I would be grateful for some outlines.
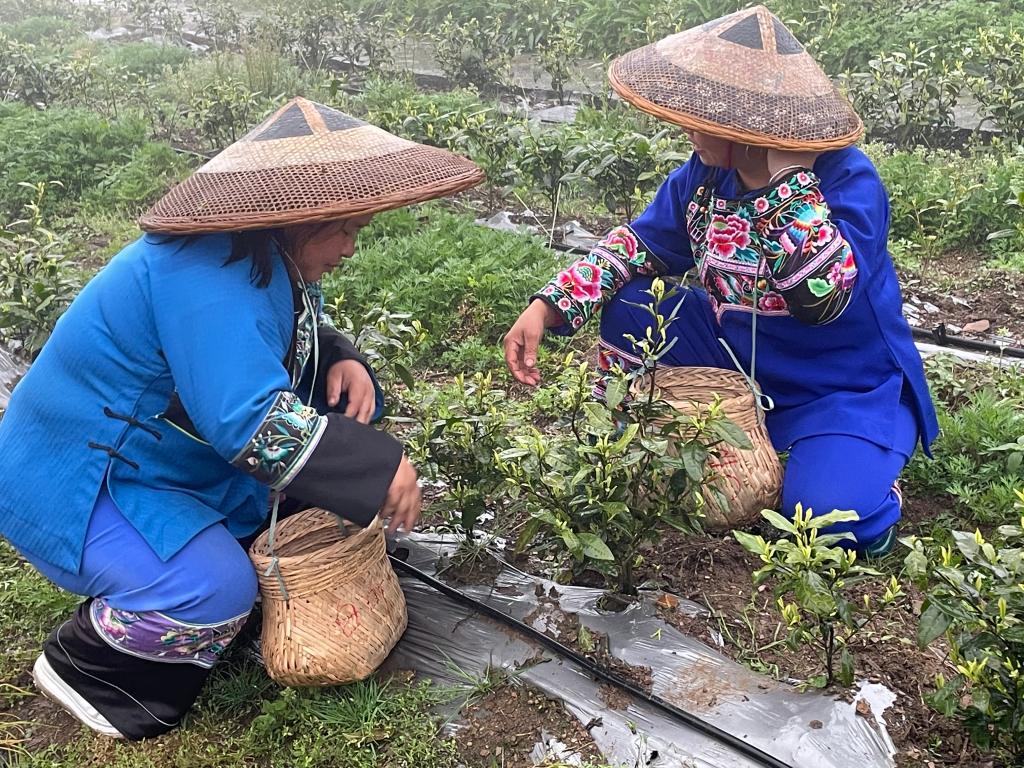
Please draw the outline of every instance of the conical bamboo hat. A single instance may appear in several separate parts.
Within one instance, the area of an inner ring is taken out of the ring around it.
[[[613,61],[608,72],[611,85],[622,98],[658,118],[690,129],[749,144],[793,150],[821,150],[842,148],[856,142],[864,127],[852,107],[785,25],[762,5],[734,13],[635,50]]]
[[[329,107],[296,97],[234,144],[230,145],[158,201],[140,220],[142,229],[152,232],[186,234],[264,228],[333,220],[378,212],[450,194],[472,187],[483,179],[483,172],[472,162],[444,150],[406,140]]]

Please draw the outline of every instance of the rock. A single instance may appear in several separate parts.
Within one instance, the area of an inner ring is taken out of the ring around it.
[[[939,307],[926,301],[923,305],[924,310],[929,313],[935,314],[940,312]]]
[[[553,106],[535,112],[530,116],[543,122],[554,123],[571,123],[575,118],[579,108],[574,104]]]
[[[989,320],[985,319],[981,319],[967,323],[963,327],[963,332],[970,333],[983,333],[987,331],[991,328],[991,324]]]

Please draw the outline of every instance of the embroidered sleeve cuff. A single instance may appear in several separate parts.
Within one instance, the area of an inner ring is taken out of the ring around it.
[[[611,296],[637,275],[662,274],[665,270],[664,265],[645,248],[629,226],[621,226],[610,231],[586,257],[576,262],[561,272],[531,298],[544,299],[557,310],[564,320],[564,324],[548,330],[558,335],[571,335],[596,313]]]
[[[319,415],[315,410],[304,405],[294,393],[282,390],[278,395],[254,434],[231,463],[238,468],[252,474],[259,480],[277,491],[287,485],[302,468],[319,443],[326,429],[326,418]]]

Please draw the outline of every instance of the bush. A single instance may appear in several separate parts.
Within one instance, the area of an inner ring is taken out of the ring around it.
[[[122,71],[134,77],[149,80],[165,75],[167,71],[176,71],[192,59],[192,54],[187,48],[173,45],[163,45],[141,42],[129,42],[106,46],[98,56],[99,62],[105,68]]]
[[[976,74],[969,79],[971,90],[980,103],[983,117],[993,123],[995,127],[1016,141],[1024,141],[1024,99],[1021,95],[1021,85],[1024,81],[1024,31],[1010,29],[991,28],[979,30],[972,54],[972,64]]]
[[[657,308],[669,294],[661,280],[655,280],[650,290],[653,327],[647,339],[634,340],[649,376],[631,398],[626,396],[630,383],[622,372],[607,384],[605,403],[593,400],[590,365],[567,359],[560,385],[568,426],[546,433],[536,429],[512,440],[512,446],[498,454],[497,467],[505,477],[509,496],[531,516],[516,544],[521,551],[543,528],[562,541],[578,567],[601,571],[620,594],[635,594],[634,574],[643,545],[657,541],[666,526],[688,533],[699,530],[704,507],[703,488],[712,478],[711,468],[721,443],[749,449],[749,439],[725,415],[717,401],[693,415],[681,413],[661,398],[657,385],[657,361],[669,346],[667,329],[675,320],[681,303],[670,316],[659,315]]]
[[[456,86],[474,86],[480,89],[493,89],[507,81],[512,57],[515,51],[515,45],[500,15],[490,16],[483,19],[471,18],[463,22],[457,21],[449,14],[436,33],[434,55],[441,70]]]
[[[54,188],[53,184],[39,183],[34,185],[24,185],[32,198],[26,207],[28,218],[10,224],[0,230],[0,338],[26,356],[34,357],[48,338],[57,320],[80,290],[81,284],[62,248],[67,244],[43,226],[42,203],[48,191]]]
[[[837,680],[845,686],[851,686],[855,678],[855,660],[849,648],[851,641],[878,615],[896,607],[904,595],[898,582],[892,576],[879,602],[872,601],[869,594],[859,598],[857,587],[882,576],[879,571],[857,564],[856,552],[837,546],[843,540],[855,540],[852,533],[820,534],[820,530],[834,524],[858,520],[858,515],[852,511],[835,511],[816,517],[811,509],[804,510],[798,503],[792,522],[772,510],[764,510],[761,515],[785,537],[770,543],[760,536],[734,530],[734,536],[745,549],[758,556],[764,564],[753,576],[755,585],[773,581],[776,605],[787,630],[786,644],[795,654],[813,648],[822,664],[823,673],[808,681],[818,687],[827,687]]]
[[[1001,447],[1016,443],[1024,433],[1024,399],[1006,397],[987,387],[966,395],[964,404],[952,412],[939,408],[940,433],[932,447],[936,459],[930,460],[916,453],[907,468],[908,483],[924,491],[952,494],[962,508],[981,523],[999,523],[1014,498],[1014,488],[1024,483],[1024,469],[1013,461],[1013,453]]]
[[[533,291],[539,289],[557,269],[558,256],[532,240],[513,234],[494,231],[474,225],[472,218],[448,213],[435,206],[428,206],[429,218],[410,231],[410,217],[416,214],[406,210],[378,216],[362,234],[358,253],[334,274],[325,278],[325,295],[329,298],[344,294],[349,314],[357,314],[377,304],[382,293],[392,294],[391,307],[421,321],[429,329],[431,341],[417,350],[416,363],[436,366],[440,352],[452,346],[452,340],[477,337],[485,344],[495,344],[519,315]]]
[[[0,25],[0,35],[4,35],[19,42],[37,45],[41,43],[59,41],[69,38],[78,34],[75,25],[70,19],[53,16],[32,16],[7,24]]]
[[[41,202],[44,219],[57,212],[69,201],[78,200],[105,181],[112,172],[131,162],[146,142],[146,128],[140,120],[128,118],[112,122],[86,110],[54,108],[41,112],[25,107],[8,105],[0,107],[0,215],[13,219],[32,198],[34,185],[38,180],[57,181],[63,186],[51,189]],[[22,182],[30,183],[30,187],[22,186]]]
[[[937,690],[926,700],[943,715],[960,718],[975,742],[984,749],[993,749],[1009,765],[1019,765],[1024,752],[1024,570],[1024,495],[1019,490],[1015,507],[1020,518],[1016,524],[1001,526],[989,541],[978,532],[953,531],[953,546],[943,546],[930,539],[909,538],[903,542],[912,548],[906,559],[907,570],[926,592],[918,634],[918,644],[923,648],[945,635],[956,674],[948,681],[941,673],[936,680]]]
[[[17,41],[0,34],[0,101],[15,100],[34,107],[43,108],[83,89],[89,81],[92,65],[88,57],[72,55],[62,50],[52,50]]]
[[[85,202],[96,209],[127,214],[133,216],[140,214],[159,198],[174,184],[181,180],[193,170],[188,159],[165,144],[148,143],[141,146],[124,165],[113,167],[85,196]]]

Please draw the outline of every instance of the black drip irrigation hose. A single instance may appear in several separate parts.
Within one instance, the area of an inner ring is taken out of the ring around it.
[[[725,745],[760,765],[772,768],[794,768],[790,765],[755,746],[674,705],[655,695],[647,693],[629,682],[611,673],[560,642],[497,609],[446,584],[393,555],[388,556],[396,571],[409,575],[447,597],[514,630],[562,657],[570,660],[594,676],[629,693],[712,740]]]

